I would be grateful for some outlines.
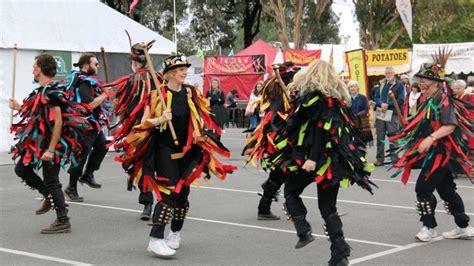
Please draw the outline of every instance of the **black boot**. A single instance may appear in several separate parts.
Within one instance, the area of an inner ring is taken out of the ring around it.
[[[69,200],[69,201],[74,202],[83,202],[84,200],[82,196],[81,198],[78,194],[77,189],[76,187],[72,187],[68,186],[65,190],[64,192]]]
[[[92,173],[85,173],[79,178],[79,182],[81,182],[81,184],[86,184],[92,188],[99,189],[101,188],[101,184],[99,184],[96,182],[94,177]]]
[[[70,233],[71,231],[71,225],[68,217],[64,217],[60,218],[57,218],[50,226],[46,228],[41,230],[41,234],[51,234],[66,233]]]
[[[257,220],[280,220],[280,217],[274,215],[271,211],[271,205],[273,201],[278,201],[279,190],[278,190],[280,186],[271,180],[269,179],[260,186],[263,188],[263,193],[257,193],[262,197],[259,202]]]
[[[40,208],[36,210],[36,215],[40,215],[46,213],[52,209],[53,205],[52,201],[52,197],[53,196],[49,195],[44,198],[42,204]]]
[[[312,236],[312,232],[310,224],[307,222],[304,215],[301,216],[293,217],[294,223],[299,239],[295,246],[296,249],[299,249],[305,246],[315,240],[316,239]]]
[[[325,227],[331,243],[331,258],[328,262],[330,266],[338,266],[349,265],[348,259],[346,258],[350,256],[350,247],[346,241],[345,241],[343,232],[342,227],[342,222],[338,214],[339,213],[333,213],[325,218],[324,219],[326,223]]]
[[[144,221],[147,221],[151,219],[152,210],[153,204],[149,203],[144,205],[144,208],[140,216],[140,219]]]

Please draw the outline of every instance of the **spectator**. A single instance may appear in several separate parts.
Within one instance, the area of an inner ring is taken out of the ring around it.
[[[211,88],[207,91],[206,96],[210,101],[211,110],[214,115],[214,120],[219,127],[223,128],[225,123],[227,122],[228,117],[226,109],[224,106],[225,101],[223,92],[220,85],[220,80],[215,77],[211,79]]]
[[[408,104],[408,110],[407,117],[408,115],[410,116],[415,115],[417,111],[417,107],[419,103],[419,101],[421,94],[420,89],[418,83],[413,83],[411,89],[411,90],[407,98],[408,103],[405,103],[405,105]]]
[[[405,95],[405,90],[403,85],[400,81],[396,79],[393,67],[386,67],[385,72],[385,78],[382,82],[379,90],[375,90],[374,98],[376,105],[376,121],[375,123],[377,139],[377,152],[375,164],[377,166],[381,166],[384,164],[385,152],[385,135],[391,136],[400,132],[400,121],[395,109],[394,104],[389,96],[389,92],[393,91],[399,107],[402,108],[403,106]],[[398,155],[392,152],[390,155],[392,162],[398,161]],[[390,148],[393,148],[392,143]]]
[[[236,126],[237,118],[237,107],[238,93],[236,89],[233,89],[227,94],[226,99],[226,105],[228,113],[228,127],[232,126]]]
[[[252,130],[256,128],[260,121],[259,108],[256,108],[257,102],[260,98],[260,92],[263,87],[263,81],[258,81],[254,89],[251,94],[246,108],[245,115],[249,117],[249,130]]]
[[[359,93],[359,82],[351,80],[347,83],[347,87],[349,91],[351,98],[351,102],[350,106],[351,108],[351,112],[354,117],[354,123],[356,128],[359,132],[359,138],[366,143],[373,141],[373,137],[368,115],[368,110],[369,110],[367,97]]]

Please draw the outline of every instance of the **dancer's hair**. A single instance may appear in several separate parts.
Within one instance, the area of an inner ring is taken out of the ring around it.
[[[351,100],[345,84],[340,79],[332,65],[322,60],[314,60],[307,68],[300,71],[294,76],[294,79],[290,86],[298,90],[300,95],[305,95],[314,91],[320,91],[323,95],[333,97],[337,99],[341,99],[347,102]]]
[[[57,63],[53,56],[49,54],[45,53],[39,55],[35,57],[35,61],[36,65],[40,68],[42,73],[46,76],[52,78],[56,75]]]

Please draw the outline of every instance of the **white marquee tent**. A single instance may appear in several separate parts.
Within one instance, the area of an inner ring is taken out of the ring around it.
[[[128,40],[125,34],[125,29],[129,32],[134,42],[156,40],[155,44],[150,50],[150,54],[157,55],[167,55],[176,50],[176,44],[97,0],[0,0],[0,122],[0,152],[8,151],[12,143],[12,136],[8,131],[10,110],[8,108],[8,100],[11,96],[13,56],[13,45],[18,44],[16,74],[16,91],[15,98],[20,102],[33,89],[31,69],[34,57],[42,51],[64,51],[71,52],[71,62],[76,62],[81,52],[99,52],[102,45],[108,53],[128,54],[130,50]]]

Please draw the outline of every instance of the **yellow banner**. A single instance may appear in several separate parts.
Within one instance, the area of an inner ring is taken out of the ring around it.
[[[364,58],[365,58],[365,52],[362,48],[358,50],[355,50],[346,52],[346,60],[349,67],[349,79],[357,81],[360,85],[360,89],[359,93],[367,96],[369,88],[368,84],[367,75],[367,70]]]
[[[408,49],[393,49],[391,50],[372,50],[366,51],[366,58],[367,66],[389,66],[394,65],[409,64],[409,56]]]

